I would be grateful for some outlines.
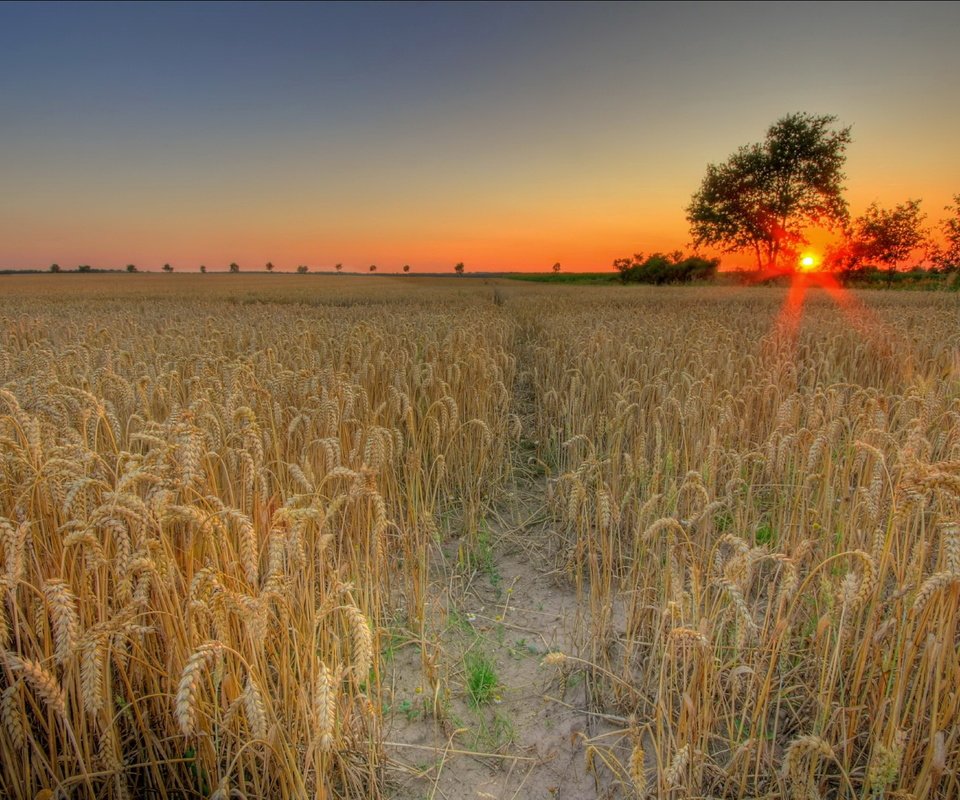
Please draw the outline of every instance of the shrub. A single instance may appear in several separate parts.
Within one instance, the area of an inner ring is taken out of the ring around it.
[[[719,259],[707,259],[697,256],[684,257],[680,252],[669,254],[657,252],[645,257],[641,252],[630,258],[617,259],[612,263],[619,273],[623,283],[633,282],[659,285],[686,283],[709,280],[715,277],[719,264]]]

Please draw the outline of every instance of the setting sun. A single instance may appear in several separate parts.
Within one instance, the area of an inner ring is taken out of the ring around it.
[[[801,271],[808,272],[814,271],[818,268],[819,261],[815,255],[809,253],[802,256],[799,263],[800,263]]]

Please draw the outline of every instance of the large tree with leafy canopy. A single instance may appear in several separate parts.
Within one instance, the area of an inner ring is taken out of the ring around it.
[[[794,254],[806,240],[802,232],[809,226],[835,227],[847,223],[848,209],[843,194],[845,151],[851,140],[850,127],[835,128],[835,116],[798,113],[783,117],[770,127],[763,142],[742,146],[723,163],[708,165],[706,175],[686,210],[695,246],[711,246],[726,252],[749,251],[754,255],[758,269],[775,270],[782,267],[785,256]]]

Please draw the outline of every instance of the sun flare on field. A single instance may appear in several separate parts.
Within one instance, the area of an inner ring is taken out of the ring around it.
[[[816,271],[818,269],[820,262],[819,258],[815,254],[809,253],[805,253],[800,259],[799,263],[801,271],[806,272]]]

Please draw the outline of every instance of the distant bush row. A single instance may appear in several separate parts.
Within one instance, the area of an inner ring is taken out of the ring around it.
[[[874,266],[865,266],[860,268],[839,270],[835,273],[841,283],[848,286],[877,287],[908,286],[919,288],[948,288],[952,290],[960,290],[960,269],[940,269],[934,268],[926,269],[919,267],[902,271]]]
[[[659,285],[668,284],[678,284],[709,280],[714,278],[720,263],[719,259],[707,259],[697,256],[684,257],[682,252],[676,251],[670,254],[657,252],[647,256],[641,253],[634,254],[631,258],[621,258],[614,260],[613,265],[620,274],[620,278],[623,283],[642,283]]]

